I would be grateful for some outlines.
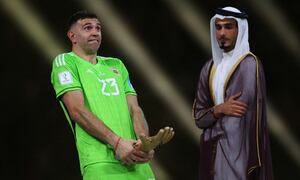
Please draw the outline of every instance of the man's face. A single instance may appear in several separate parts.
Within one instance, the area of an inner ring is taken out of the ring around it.
[[[238,29],[236,20],[232,18],[228,18],[222,19],[216,18],[215,22],[216,34],[217,41],[220,47],[220,48],[224,50],[224,52],[228,52],[234,49],[238,33]]]
[[[71,28],[68,34],[69,37],[72,42],[73,46],[79,46],[85,53],[89,54],[93,54],[97,53],[101,43],[101,28],[100,23],[98,19],[92,18],[87,18],[85,19],[81,19],[76,22]]]

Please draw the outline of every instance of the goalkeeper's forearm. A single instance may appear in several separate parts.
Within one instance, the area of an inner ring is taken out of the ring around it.
[[[139,106],[137,109],[136,107],[134,111],[133,109],[132,116],[133,123],[134,129],[134,130],[137,136],[139,136],[141,134],[145,134],[143,135],[149,136],[149,128],[146,120],[144,116],[144,114],[141,108]]]

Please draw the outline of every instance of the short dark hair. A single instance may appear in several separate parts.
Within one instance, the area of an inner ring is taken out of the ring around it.
[[[71,16],[68,21],[67,27],[68,29],[66,30],[70,30],[71,26],[77,22],[79,20],[89,18],[94,18],[98,19],[97,15],[93,13],[91,13],[85,10],[80,10],[82,11],[78,11]]]

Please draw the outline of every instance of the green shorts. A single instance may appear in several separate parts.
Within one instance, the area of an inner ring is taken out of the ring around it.
[[[149,164],[147,163],[128,166],[117,163],[94,163],[96,164],[87,165],[83,170],[83,180],[155,180],[155,177],[153,173]]]

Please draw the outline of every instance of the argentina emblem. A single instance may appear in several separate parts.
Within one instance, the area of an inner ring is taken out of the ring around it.
[[[118,69],[113,67],[112,66],[111,71],[117,75],[121,75]]]

